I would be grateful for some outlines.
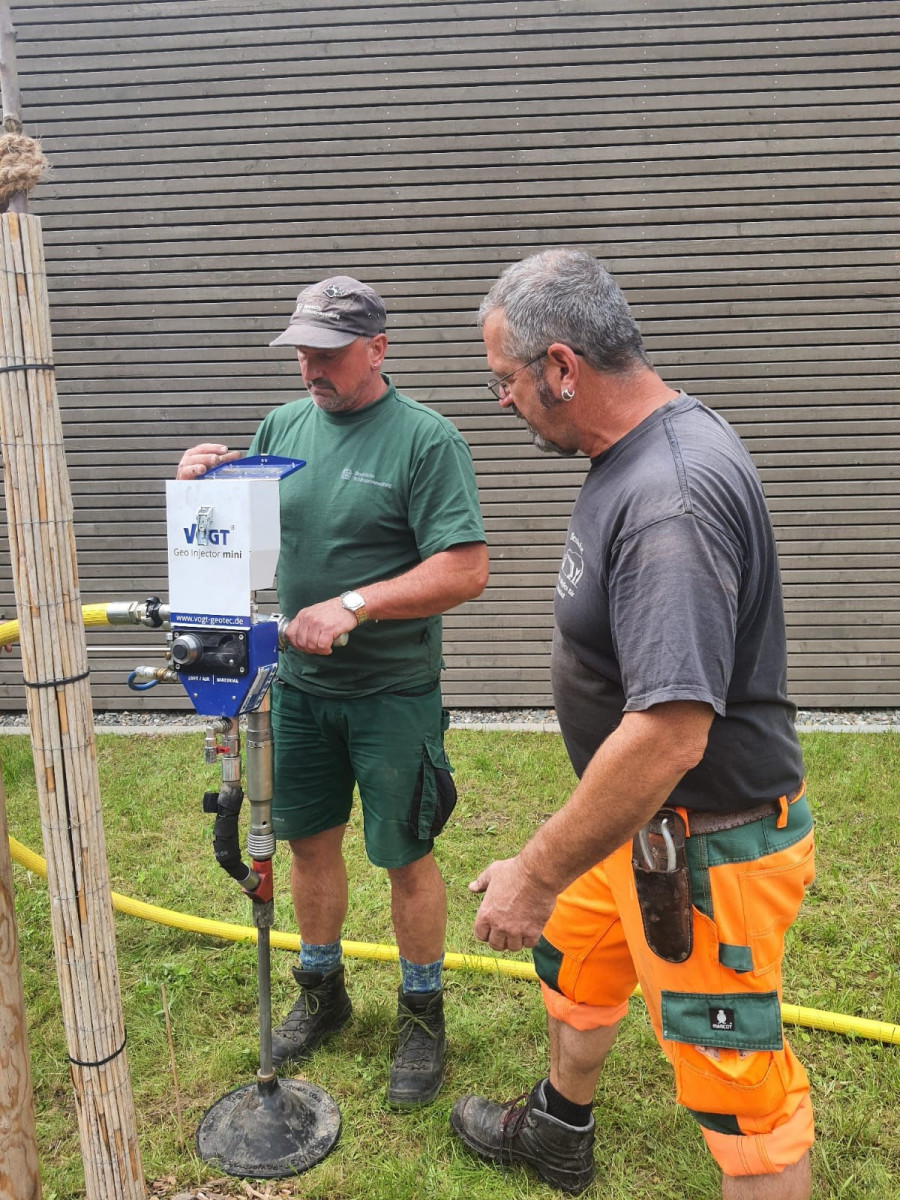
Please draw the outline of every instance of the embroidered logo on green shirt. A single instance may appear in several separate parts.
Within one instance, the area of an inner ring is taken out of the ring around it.
[[[394,487],[393,482],[376,480],[373,472],[365,472],[348,468],[344,468],[341,473],[341,480],[348,481],[391,489]]]

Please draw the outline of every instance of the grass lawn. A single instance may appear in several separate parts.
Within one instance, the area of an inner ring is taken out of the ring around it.
[[[150,1194],[157,1197],[314,1197],[318,1200],[506,1200],[557,1195],[519,1167],[503,1173],[470,1157],[450,1133],[447,1116],[455,1098],[472,1090],[507,1100],[545,1074],[547,1048],[543,1009],[535,982],[481,973],[447,972],[448,1064],[445,1088],[433,1107],[409,1115],[387,1109],[384,1092],[390,1062],[398,971],[393,964],[347,961],[356,1018],[339,1039],[320,1049],[303,1076],[325,1088],[340,1104],[344,1127],[337,1148],[319,1167],[293,1180],[250,1185],[220,1177],[194,1155],[193,1134],[204,1110],[232,1088],[254,1081],[258,1050],[255,949],[117,915],[116,932],[131,1073]],[[785,976],[786,1002],[900,1024],[900,839],[898,833],[900,734],[804,734],[811,806],[817,818],[818,876],[790,940]],[[201,734],[163,737],[101,735],[98,751],[112,887],[159,907],[249,925],[249,904],[212,858],[209,817],[200,811],[202,792],[218,784],[217,769],[204,766]],[[461,795],[457,813],[436,849],[449,889],[449,950],[491,955],[471,934],[477,902],[465,886],[489,860],[510,855],[565,798],[574,780],[560,738],[554,734],[453,731],[447,737]],[[640,1001],[635,999],[596,1095],[598,1179],[586,1195],[597,1200],[709,1200],[719,1195],[718,1173],[691,1118],[674,1104],[668,1064],[657,1047]],[[813,1157],[816,1200],[900,1200],[900,1046],[799,1028],[786,1030],[810,1073],[819,1134]],[[45,881],[17,866],[14,871],[19,939],[28,1013],[44,1200],[77,1200],[84,1195],[79,1144],[60,1013]],[[347,939],[391,944],[386,877],[366,863],[357,813],[345,841],[352,889]],[[25,736],[3,736],[0,751],[11,835],[43,854],[29,743]],[[273,950],[273,1005],[276,1021],[295,998],[288,952]],[[288,855],[281,849],[276,859],[276,929],[295,933],[287,886]],[[164,984],[171,1018],[186,1138],[180,1140],[162,1001]]]

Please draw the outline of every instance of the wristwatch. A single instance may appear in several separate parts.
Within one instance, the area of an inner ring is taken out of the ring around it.
[[[355,614],[357,625],[360,625],[368,619],[365,607],[365,601],[362,595],[355,591],[350,590],[342,593],[340,598],[343,607],[347,610]]]

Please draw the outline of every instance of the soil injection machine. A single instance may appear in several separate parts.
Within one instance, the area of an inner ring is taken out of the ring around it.
[[[270,933],[274,920],[272,860],[277,846],[271,824],[273,764],[269,690],[276,672],[280,631],[289,619],[258,614],[255,593],[273,585],[280,545],[279,480],[306,465],[301,460],[255,455],[218,466],[196,480],[169,480],[166,495],[169,589],[168,607],[155,598],[122,606],[116,620],[169,629],[166,666],[139,666],[129,675],[129,687],[142,691],[161,682],[181,682],[197,713],[209,719],[205,744],[205,762],[221,766],[221,788],[204,794],[203,811],[215,815],[213,841],[216,860],[250,898],[257,937],[259,1016],[259,1065],[256,1081],[223,1096],[203,1117],[196,1136],[198,1156],[234,1176],[278,1178],[300,1173],[323,1159],[335,1145],[341,1127],[337,1104],[325,1091],[305,1081],[277,1079],[272,1062]],[[248,863],[242,859],[238,823],[244,797],[249,803]],[[240,721],[246,728],[246,782],[242,785]]]

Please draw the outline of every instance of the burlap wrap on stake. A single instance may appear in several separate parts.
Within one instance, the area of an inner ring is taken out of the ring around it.
[[[144,1199],[145,1195],[134,1105],[128,1069],[115,946],[113,916],[99,790],[86,641],[82,620],[73,529],[73,510],[55,385],[40,220],[28,214],[5,213],[0,218],[2,245],[0,379],[0,420],[9,536],[27,702],[50,892],[53,935],[62,1009],[75,1096],[88,1200]]]

